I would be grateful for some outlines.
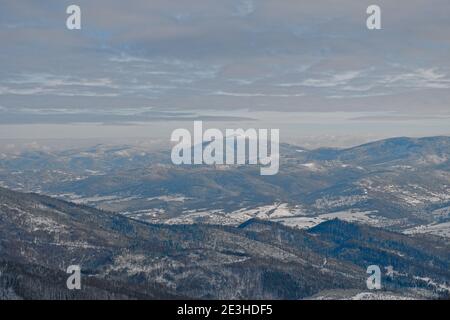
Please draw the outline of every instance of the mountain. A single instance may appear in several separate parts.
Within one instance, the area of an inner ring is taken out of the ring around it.
[[[425,138],[392,138],[345,149],[334,149],[326,148],[311,150],[287,144],[280,144],[280,173],[274,176],[261,176],[257,166],[223,166],[190,165],[176,166],[171,163],[169,151],[153,152],[141,147],[100,145],[90,148],[56,152],[35,151],[18,154],[3,154],[0,164],[0,185],[16,190],[44,194],[114,212],[152,223],[184,224],[189,223],[210,223],[236,226],[251,218],[271,220],[300,228],[308,227],[336,217],[349,221],[355,221],[406,233],[427,233],[450,238],[450,137],[429,137]]]
[[[311,159],[335,160],[360,165],[394,165],[397,163],[403,165],[407,164],[412,165],[428,165],[448,163],[449,159],[450,141],[449,137],[441,136],[436,137],[414,138],[401,137],[399,138],[393,138],[377,141],[354,147],[340,150],[338,149],[320,149],[314,152]]]
[[[383,278],[383,293],[396,297],[427,298],[448,297],[450,276],[450,246],[433,237],[404,235],[376,228],[334,220],[323,223],[309,230],[297,230],[274,222],[251,219],[236,227],[212,225],[182,225],[150,224],[120,215],[35,194],[26,194],[0,188],[0,297],[12,299],[18,298],[35,299],[47,298],[66,299],[92,298],[97,299],[156,299],[165,298],[238,299],[298,299],[312,297],[338,289],[341,295],[365,292],[366,269],[369,264],[391,265],[396,272],[393,279]],[[82,270],[82,291],[70,291],[66,289],[66,268],[70,265],[80,265]]]

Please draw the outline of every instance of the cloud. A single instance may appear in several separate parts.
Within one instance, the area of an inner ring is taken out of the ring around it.
[[[375,93],[357,94],[353,94],[335,95],[329,95],[325,97],[328,99],[346,99],[365,98],[370,98],[375,97],[388,96],[389,94],[390,93],[386,93],[380,92],[382,93]]]
[[[450,88],[450,79],[447,74],[443,72],[438,70],[438,68],[420,68],[404,73],[391,74],[386,76],[378,82],[382,85],[389,87],[398,87],[423,88],[430,88],[443,89]]]
[[[48,94],[52,93],[52,90],[43,88],[42,87],[24,88],[12,88],[4,86],[0,86],[0,95],[33,95]]]
[[[341,0],[339,7],[331,0],[305,1],[194,0],[190,1],[134,0],[132,6],[120,0],[77,1],[82,9],[82,30],[73,33],[64,27],[65,5],[55,1],[3,0],[0,12],[1,25],[13,28],[0,28],[0,91],[2,103],[12,109],[26,105],[32,108],[75,106],[106,113],[107,108],[120,109],[125,105],[138,108],[151,105],[163,110],[213,109],[230,112],[238,109],[290,111],[306,110],[311,111],[374,110],[381,108],[392,110],[422,110],[427,108],[432,112],[449,107],[450,39],[448,35],[450,2],[446,0],[415,1],[403,0],[383,2],[383,31],[369,32],[365,26],[366,8],[370,1]]]
[[[255,93],[231,92],[217,91],[211,94],[212,95],[224,96],[239,97],[277,97],[281,98],[294,97],[301,97],[305,95],[304,93],[287,94],[267,93]]]
[[[250,15],[255,12],[255,6],[253,1],[251,0],[242,0],[237,6],[234,15],[240,17],[246,17]]]
[[[300,86],[309,87],[316,87],[320,88],[333,87],[344,85],[357,78],[361,75],[362,71],[346,71],[346,72],[334,74],[330,74],[324,75],[319,78],[309,78],[304,80],[300,82],[292,83],[281,83],[276,86],[283,87],[296,87]]]
[[[109,78],[89,78],[41,73],[34,74],[20,74],[3,81],[4,85],[0,85],[0,95],[49,95],[71,97],[116,97],[120,95],[148,93],[158,93],[165,90],[176,89],[177,87],[172,85],[156,84],[145,81],[122,81],[122,83],[118,83]]]
[[[255,120],[248,117],[240,116],[218,115],[205,113],[191,112],[168,112],[159,110],[155,110],[151,107],[147,107],[133,108],[123,107],[119,109],[103,109],[71,108],[18,108],[11,110],[6,110],[0,118],[0,125],[5,124],[33,124],[37,123],[46,124],[63,124],[86,123],[121,124],[132,124],[150,122],[181,121],[193,121],[197,120],[212,121],[244,121]]]
[[[450,88],[450,79],[446,72],[436,67],[426,68],[412,68],[400,65],[396,65],[386,69],[382,69],[374,67],[363,70],[353,70],[332,74],[319,74],[314,77],[310,77],[298,82],[294,82],[277,84],[276,86],[285,88],[298,87],[317,89],[321,89],[320,93],[330,99],[343,99],[366,98],[403,93],[413,90],[434,89],[445,89]]]
[[[35,73],[31,74],[23,74],[19,75],[14,79],[8,79],[3,82],[18,85],[33,84],[37,84],[46,87],[73,86],[99,87],[118,88],[113,83],[111,79],[105,78],[93,78],[91,79],[79,78],[71,76],[64,76],[51,74],[41,73]]]
[[[83,91],[71,90],[73,91],[55,89],[43,87],[19,88],[15,88],[0,86],[0,95],[18,95],[27,96],[46,95],[50,95],[66,97],[116,97],[119,95],[116,93],[103,93],[95,91]]]
[[[122,53],[119,55],[110,57],[109,60],[110,61],[114,63],[124,63],[137,62],[150,63],[154,62],[152,60],[139,57],[132,56],[128,54],[124,53]]]

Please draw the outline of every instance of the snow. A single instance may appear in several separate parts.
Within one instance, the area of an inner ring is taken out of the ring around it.
[[[331,220],[337,218],[345,221],[352,222],[373,223],[374,223],[374,219],[367,215],[374,213],[371,211],[365,211],[361,212],[355,211],[338,211],[340,212],[336,212],[325,214],[319,215],[320,218],[324,220]]]
[[[284,217],[293,215],[293,212],[289,208],[287,203],[282,203],[275,208],[273,212],[270,216],[271,219],[274,218]]]
[[[314,163],[305,163],[301,164],[301,165],[311,170],[315,170],[317,169],[317,165]]]
[[[428,233],[443,237],[450,238],[450,222],[444,222],[442,223],[433,223],[426,225],[422,225],[412,228],[408,229],[403,232],[406,234],[415,234]]]
[[[95,195],[95,196],[83,198],[76,199],[72,199],[72,203],[73,202],[77,204],[82,204],[99,202],[106,201],[110,201],[119,199],[119,197],[117,196],[112,195],[108,196],[103,196]]]
[[[314,207],[321,210],[329,210],[335,208],[344,207],[348,207],[353,206],[359,203],[363,202],[369,198],[365,193],[364,195],[341,196],[337,197],[329,197],[327,196],[317,199],[314,204]]]
[[[281,224],[291,227],[294,227],[300,229],[308,229],[313,227],[325,221],[325,220],[318,217],[291,217],[293,218],[280,219],[275,221],[282,223]]]
[[[442,291],[446,291],[450,293],[450,287],[447,285],[438,283],[431,279],[427,277],[424,277],[414,276],[414,280],[415,279],[426,282],[429,286],[432,286],[436,288],[437,290]]]
[[[165,210],[161,208],[151,208],[153,209],[148,209],[132,211],[121,212],[122,215],[135,219],[148,222],[157,223],[165,222]]]
[[[26,211],[21,208],[17,207],[13,207],[6,204],[1,204],[0,208],[2,207],[15,212],[14,219],[19,222],[23,224],[29,231],[33,232],[40,231],[44,231],[50,233],[60,234],[67,233],[66,227],[60,224],[48,217],[30,214],[30,212]],[[36,206],[35,210],[40,208]]]
[[[131,154],[126,150],[122,150],[114,152],[114,156],[115,155],[119,157],[127,158],[131,157]]]
[[[352,297],[351,296],[351,300],[415,300],[414,298],[410,297],[402,296],[391,294],[380,292],[361,292]]]
[[[166,196],[164,195],[162,196],[147,198],[148,201],[159,200],[166,202],[185,202],[183,201],[187,200],[191,199],[182,195],[170,195]]]

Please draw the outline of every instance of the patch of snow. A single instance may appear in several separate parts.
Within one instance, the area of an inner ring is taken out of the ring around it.
[[[403,233],[408,234],[423,234],[423,233],[436,235],[448,238],[450,238],[450,222],[445,222],[441,223],[433,223],[426,225],[422,225],[408,229],[403,231]]]

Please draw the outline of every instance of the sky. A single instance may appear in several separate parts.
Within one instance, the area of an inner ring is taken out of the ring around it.
[[[169,139],[171,130],[181,126],[190,128],[193,120],[202,120],[210,127],[255,127],[280,128],[282,139],[300,143],[349,144],[393,136],[449,135],[450,116],[450,2],[446,0],[360,0],[282,0],[131,0],[127,1],[107,0],[40,0],[0,0],[0,139],[72,139],[142,137]],[[382,30],[366,29],[366,9],[372,3],[381,7]],[[66,25],[66,9],[71,3],[81,7],[81,30],[67,30]]]

